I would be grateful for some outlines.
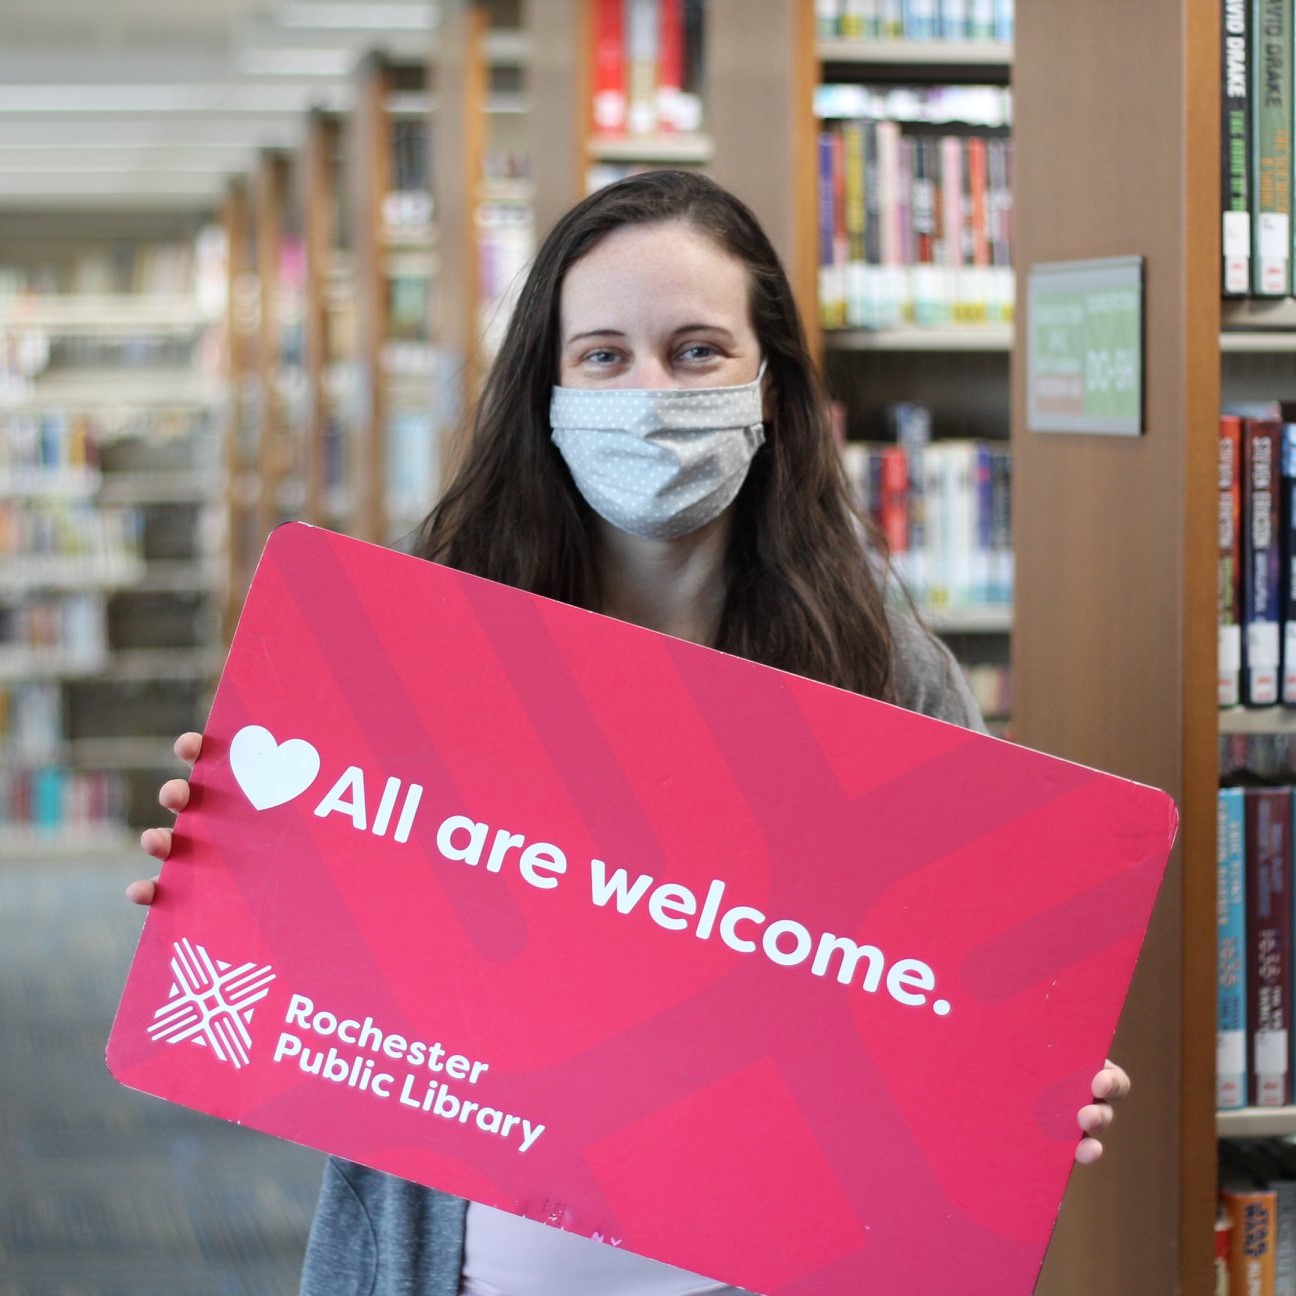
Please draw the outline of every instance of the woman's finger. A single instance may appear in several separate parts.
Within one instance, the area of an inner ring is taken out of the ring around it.
[[[143,830],[140,837],[140,843],[146,854],[161,861],[167,859],[170,853],[173,837],[172,830],[168,828],[156,827]]]
[[[179,736],[173,745],[173,749],[177,757],[191,767],[196,761],[200,753],[202,741],[202,736],[199,732],[187,731]]]
[[[169,780],[163,784],[159,792],[159,803],[165,808],[177,813],[186,808],[190,797],[190,786],[187,780],[178,778]]]
[[[1129,1094],[1131,1086],[1130,1078],[1124,1070],[1109,1059],[1104,1068],[1093,1078],[1092,1093],[1094,1098],[1104,1102],[1118,1102]]]
[[[1081,1130],[1088,1135],[1097,1135],[1104,1131],[1111,1125],[1114,1115],[1112,1107],[1105,1103],[1089,1104],[1080,1109],[1077,1118]]]
[[[126,898],[133,903],[141,905],[149,905],[153,902],[156,892],[156,878],[132,881],[127,887],[125,891]]]
[[[1076,1145],[1075,1154],[1076,1163],[1082,1165],[1091,1165],[1098,1161],[1103,1154],[1103,1144],[1098,1140],[1091,1137],[1085,1137]]]

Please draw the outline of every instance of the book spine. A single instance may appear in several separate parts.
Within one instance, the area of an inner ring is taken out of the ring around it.
[[[1249,63],[1248,0],[1223,0],[1221,117],[1222,292],[1230,297],[1248,294],[1251,279]]]
[[[612,135],[624,134],[626,128],[627,110],[625,79],[624,0],[596,0],[595,20],[593,96],[593,124],[596,132]]]
[[[847,324],[848,296],[848,270],[849,254],[847,228],[848,224],[847,205],[847,162],[845,137],[837,130],[831,137],[832,227],[831,249],[833,270],[834,298],[832,317],[834,327],[843,327]]]
[[[1296,1180],[1272,1180],[1268,1186],[1275,1194],[1275,1265],[1274,1296],[1296,1296]]]
[[[946,316],[961,322],[967,318],[965,303],[966,289],[963,273],[966,231],[968,220],[965,210],[965,188],[963,158],[963,142],[958,136],[943,136],[939,143],[942,210],[942,258],[945,278],[944,299]]]
[[[634,135],[650,135],[658,129],[657,101],[658,43],[659,32],[657,0],[626,0],[625,46],[628,76],[627,123],[629,132]]]
[[[1245,820],[1247,965],[1246,969],[1247,1015],[1251,1044],[1251,1105],[1267,1107],[1291,1104],[1289,1029],[1291,990],[1291,827],[1292,789],[1273,787],[1249,787],[1244,790]]]
[[[684,129],[679,101],[683,91],[684,40],[683,21],[683,0],[659,0],[659,53],[657,77],[657,119],[661,130],[668,133]]]
[[[1280,586],[1282,629],[1282,671],[1281,702],[1287,706],[1296,706],[1296,423],[1284,423],[1282,427],[1280,459],[1279,545],[1281,571]]]
[[[1241,512],[1240,501],[1242,419],[1236,416],[1223,415],[1220,419],[1218,474],[1218,551],[1219,555],[1218,590],[1218,703],[1221,707],[1237,705],[1241,699],[1241,621],[1239,609],[1240,545]]]
[[[865,121],[863,127],[865,211],[864,260],[864,326],[872,328],[881,327],[882,320],[881,221],[877,135],[877,122]]]
[[[1292,0],[1255,0],[1252,16],[1253,88],[1252,109],[1255,192],[1252,202],[1253,230],[1252,242],[1253,294],[1261,296],[1285,296],[1290,290],[1290,262],[1292,250],[1290,232],[1292,134]]]
[[[912,296],[915,321],[921,324],[937,323],[939,312],[936,283],[939,272],[936,265],[940,209],[938,199],[938,160],[937,141],[925,136],[912,139],[913,168],[910,188],[910,216],[913,234],[913,254],[910,260],[912,275]]]
[[[817,181],[818,193],[817,216],[818,251],[818,295],[820,324],[826,328],[838,327],[838,311],[841,295],[837,279],[833,240],[834,218],[834,158],[833,131],[820,132],[818,143],[818,168]]]
[[[814,0],[817,37],[821,39],[831,39],[847,35],[843,25],[844,0]]]
[[[1276,1193],[1267,1189],[1245,1190],[1226,1189],[1221,1194],[1221,1201],[1232,1223],[1232,1236],[1229,1291],[1247,1296],[1274,1296],[1276,1260]]]
[[[696,132],[702,129],[703,102],[705,0],[684,0],[682,20],[682,52],[681,93],[677,102],[678,128],[685,132]]]
[[[1217,1216],[1215,1228],[1214,1296],[1229,1296],[1229,1270],[1231,1258],[1232,1238],[1232,1221],[1226,1211],[1222,1208]]]
[[[901,196],[900,133],[898,123],[888,120],[876,122],[878,204],[880,213],[879,230],[879,256],[881,269],[879,276],[879,327],[892,327],[901,319],[904,299],[904,283],[901,217]]]
[[[864,327],[869,323],[867,305],[866,233],[867,219],[864,122],[860,120],[847,120],[842,126],[844,169],[844,202],[846,253],[844,294],[846,306],[846,323],[852,327]]]
[[[1280,645],[1280,580],[1277,473],[1282,424],[1276,419],[1244,419],[1243,424],[1243,514],[1243,702],[1251,706],[1275,705],[1279,700]]]
[[[1216,1105],[1219,1110],[1246,1107],[1249,1089],[1247,1071],[1244,797],[1241,787],[1228,787],[1219,790],[1217,833],[1217,1055]]]
[[[908,547],[908,464],[904,451],[898,446],[886,446],[880,452],[881,501],[880,516],[880,529],[892,557],[905,553]]]

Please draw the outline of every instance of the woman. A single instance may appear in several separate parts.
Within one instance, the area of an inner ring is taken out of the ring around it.
[[[775,252],[748,209],[712,182],[689,172],[658,171],[626,179],[587,198],[558,222],[537,255],[478,407],[465,464],[422,528],[416,550],[422,557],[971,727],[982,720],[951,657],[898,602],[885,600],[880,561],[867,557],[792,294]],[[327,1169],[302,1279],[305,1296],[350,1292],[493,1296],[727,1292],[732,1289],[332,1158]],[[1110,1063],[1093,1081],[1094,1103],[1080,1110],[1076,1160],[1090,1163],[1129,1079]],[[188,783],[175,779],[162,788],[161,804],[177,811],[187,803]],[[149,829],[143,847],[158,859],[170,852],[169,830]],[[190,763],[198,756],[198,734],[178,741],[177,753]],[[135,883],[130,898],[147,904],[154,884]]]

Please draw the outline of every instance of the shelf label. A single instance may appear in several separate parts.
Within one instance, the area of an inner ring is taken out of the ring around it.
[[[1028,430],[1038,432],[1138,435],[1143,431],[1143,257],[1120,258],[1036,264],[1029,269],[1027,297],[1027,372]]]

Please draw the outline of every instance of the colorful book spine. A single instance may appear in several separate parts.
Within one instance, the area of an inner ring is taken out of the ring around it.
[[[1222,65],[1221,125],[1222,290],[1226,296],[1245,296],[1251,283],[1250,152],[1249,65],[1249,0],[1223,0],[1221,61]]]
[[[602,134],[619,135],[625,133],[627,121],[627,99],[625,79],[624,0],[595,0],[593,103],[593,123],[595,131]]]
[[[1282,425],[1279,419],[1243,419],[1243,568],[1242,587],[1243,637],[1243,702],[1253,707],[1278,703],[1281,661],[1280,610],[1280,569],[1278,475]]]
[[[656,92],[658,126],[664,132],[674,132],[682,129],[679,101],[683,91],[684,55],[683,0],[657,0],[659,11],[659,51]]]
[[[1280,496],[1279,515],[1281,566],[1280,591],[1282,626],[1282,669],[1281,702],[1287,706],[1296,706],[1296,423],[1284,422],[1282,426],[1280,458]]]
[[[1275,1194],[1275,1261],[1274,1296],[1296,1296],[1296,1180],[1286,1179],[1275,1179],[1267,1185]]]
[[[1269,1107],[1290,1105],[1292,1098],[1290,1058],[1292,895],[1291,889],[1292,827],[1292,789],[1285,787],[1249,787],[1244,790],[1245,821],[1247,965],[1246,969],[1247,1015],[1251,1046],[1250,1105]]]
[[[865,123],[860,120],[848,120],[842,124],[842,148],[844,171],[844,215],[846,246],[846,258],[844,270],[844,289],[846,324],[852,327],[867,327],[871,321],[868,308],[867,235],[867,219]]]
[[[1242,658],[1240,608],[1241,516],[1242,418],[1223,414],[1220,419],[1218,471],[1218,704],[1222,707],[1237,705],[1241,700],[1241,680]]]
[[[1229,1291],[1247,1296],[1273,1296],[1276,1273],[1276,1224],[1277,1204],[1275,1191],[1269,1189],[1225,1189],[1221,1194],[1221,1202],[1232,1223],[1230,1255]]]
[[[1291,290],[1291,184],[1293,116],[1292,73],[1293,57],[1292,0],[1253,0],[1252,25],[1253,81],[1252,108],[1254,196],[1252,202],[1253,227],[1252,248],[1254,294],[1260,296],[1286,296]]]
[[[1247,1070],[1245,876],[1244,791],[1238,787],[1221,788],[1218,795],[1217,845],[1217,1022],[1216,1105],[1219,1110],[1246,1107],[1249,1090]]]
[[[657,0],[625,0],[626,5],[627,111],[627,128],[632,135],[651,135],[658,127],[657,101],[658,49],[659,34]]]
[[[822,131],[818,138],[818,162],[817,175],[818,295],[820,322],[826,328],[840,327],[844,316],[844,292],[836,262],[833,233],[834,229],[835,182],[834,177],[834,131]]]

